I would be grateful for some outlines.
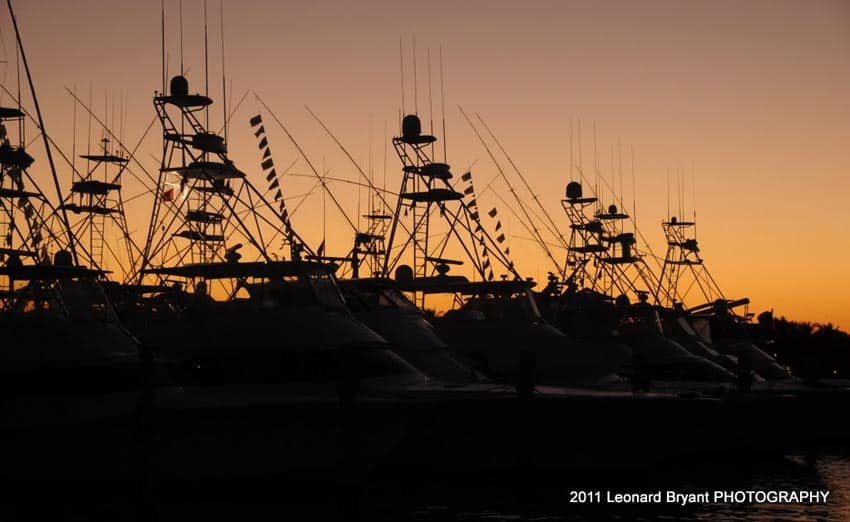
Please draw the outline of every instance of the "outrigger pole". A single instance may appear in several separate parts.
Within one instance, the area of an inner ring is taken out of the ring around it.
[[[7,0],[8,9],[9,9],[16,37],[17,44],[20,51],[30,89],[40,128],[55,188],[59,202],[64,201],[51,150],[50,141],[47,134],[31,74],[23,46],[21,37],[12,5],[11,0]],[[79,263],[76,250],[74,237],[66,211],[64,207],[60,205],[61,212],[69,240],[69,247],[73,256],[75,265]]]

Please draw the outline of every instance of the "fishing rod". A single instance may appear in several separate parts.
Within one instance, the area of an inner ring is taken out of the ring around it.
[[[524,185],[543,214],[547,219],[549,224],[548,228],[550,233],[560,240],[561,244],[564,248],[568,248],[567,242],[559,230],[551,216],[543,206],[539,199],[530,186],[525,177],[492,131],[480,115],[476,112],[476,116],[483,126],[491,138],[498,147],[510,164],[515,172],[520,178]]]
[[[487,144],[474,124],[463,109],[462,107],[458,106],[461,113],[474,132],[494,163],[499,173],[507,185],[510,191],[519,204],[522,211],[531,226],[530,233],[537,238],[539,245],[544,251],[553,264],[560,270],[560,266],[549,249],[542,237],[539,231],[531,219],[513,187]]]

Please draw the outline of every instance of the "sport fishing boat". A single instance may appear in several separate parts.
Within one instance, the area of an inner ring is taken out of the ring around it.
[[[658,308],[648,302],[650,294],[658,290],[657,279],[636,249],[635,233],[624,230],[623,223],[631,217],[612,204],[606,209],[598,208],[598,198],[585,196],[580,183],[573,181],[568,184],[562,205],[570,221],[571,232],[568,252],[563,274],[564,280],[559,316],[563,327],[568,334],[578,325],[578,334],[591,332],[604,337],[616,332],[617,338],[628,344],[634,352],[630,367],[625,372],[641,373],[659,380],[727,382],[733,381],[735,376],[720,364],[688,349],[665,335],[661,325]],[[550,294],[560,286],[556,278],[551,284]]]
[[[422,133],[421,122],[415,114],[403,118],[401,136],[391,139],[402,166],[402,182],[386,240],[380,235],[382,258],[377,270],[385,288],[391,287],[412,297],[411,301],[434,325],[434,330],[455,356],[466,364],[493,377],[517,383],[522,349],[532,350],[536,359],[535,378],[540,383],[561,383],[591,381],[611,375],[629,355],[623,345],[603,347],[572,343],[560,332],[542,318],[531,295],[532,281],[523,280],[501,246],[504,236],[492,237],[482,224],[471,185],[462,194],[452,186],[453,175],[448,164],[434,161],[429,152],[437,137]],[[471,265],[477,281],[449,274],[451,267],[462,266],[466,261]],[[426,300],[450,305],[450,309],[441,315],[428,311]],[[374,279],[360,281],[354,278],[345,284],[360,288],[374,286]],[[508,273],[496,281],[493,269],[496,265]],[[462,253],[466,260],[449,258],[454,253]],[[469,181],[472,174],[465,174],[462,179]]]
[[[748,299],[730,300],[725,297],[716,281],[709,272],[701,256],[696,236],[696,222],[678,219],[673,216],[662,223],[668,246],[659,282],[660,293],[666,296],[669,302],[663,303],[671,312],[665,316],[677,338],[690,345],[704,346],[719,353],[721,357],[734,360],[736,365],[769,380],[781,380],[790,378],[790,373],[750,340],[745,325],[751,317],[746,311],[742,317],[734,313],[733,309],[750,304]],[[689,292],[693,289],[698,290],[704,303],[685,310],[684,302],[693,300]]]

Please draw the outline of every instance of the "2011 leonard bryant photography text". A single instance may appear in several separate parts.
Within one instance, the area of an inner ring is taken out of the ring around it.
[[[708,490],[685,492],[672,490],[649,492],[620,492],[605,490],[574,490],[569,492],[569,502],[584,504],[677,504],[683,506],[697,504],[826,504],[831,493],[829,490]]]

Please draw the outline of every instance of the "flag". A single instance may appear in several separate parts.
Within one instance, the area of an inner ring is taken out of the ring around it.
[[[270,158],[262,162],[261,166],[263,170],[267,170],[271,169],[274,165],[273,160]]]
[[[504,252],[506,256],[507,255],[510,255],[510,249],[511,248],[507,247]]]
[[[272,170],[270,170],[266,177],[267,181],[271,181],[272,179],[276,178],[276,172],[273,168]]]
[[[503,234],[501,234],[496,238],[497,242],[501,243],[505,241],[505,235]]]
[[[255,137],[257,137],[259,138],[260,136],[265,134],[265,131],[264,126],[262,126],[256,131],[255,132]]]
[[[462,180],[465,181],[470,181],[471,179],[471,172],[465,172],[461,177]]]
[[[489,272],[488,277],[488,281],[492,281],[494,278],[494,274],[492,270],[492,268]]]
[[[479,219],[479,213],[476,211],[474,211],[470,213],[470,218],[474,220],[474,221],[478,221]]]
[[[477,207],[477,203],[476,199],[473,198],[468,202],[467,207]]]
[[[162,194],[162,200],[166,202],[174,201],[175,197],[174,198],[175,194],[174,188],[169,188],[165,190],[164,190]]]
[[[490,267],[490,260],[488,259],[486,259],[482,265],[485,269]]]
[[[262,120],[261,115],[258,114],[250,119],[250,126],[255,127],[261,124]]]
[[[274,179],[270,185],[269,186],[269,190],[271,190],[279,187],[279,183],[277,179]]]
[[[474,193],[474,189],[472,185],[471,185],[465,189],[464,192],[465,195],[469,195]]]
[[[268,145],[268,142],[266,137],[263,137],[260,141],[258,146],[260,150],[261,150],[265,149]]]
[[[322,257],[324,254],[325,244],[325,240],[323,239],[317,250],[317,255],[318,257]]]
[[[495,217],[497,214],[497,210],[494,206],[488,213],[488,214],[491,218],[495,218]]]
[[[499,231],[502,227],[502,225],[500,221],[497,221],[497,223],[495,229],[497,231]]]
[[[279,188],[275,194],[274,199],[276,201],[278,201],[282,199],[282,193],[280,189]]]

